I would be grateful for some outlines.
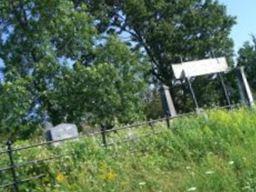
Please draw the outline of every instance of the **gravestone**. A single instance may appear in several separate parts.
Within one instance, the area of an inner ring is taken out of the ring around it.
[[[74,124],[63,123],[58,125],[57,126],[48,128],[46,132],[46,137],[48,141],[57,141],[66,139],[71,138],[75,138],[79,136],[78,130],[76,125]]]

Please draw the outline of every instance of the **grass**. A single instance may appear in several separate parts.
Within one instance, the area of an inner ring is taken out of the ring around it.
[[[129,142],[112,146],[106,149],[100,146],[98,140],[93,138],[88,138],[73,142],[68,142],[57,147],[47,147],[31,149],[26,151],[19,152],[15,158],[19,162],[23,162],[30,159],[37,159],[46,158],[53,155],[68,154],[72,155],[50,163],[48,162],[37,165],[32,165],[21,170],[19,177],[25,177],[35,175],[43,172],[48,175],[42,179],[25,184],[20,188],[24,191],[70,192],[68,191],[83,192],[87,191],[94,192],[118,192],[122,191],[126,192],[141,191],[151,192],[188,191],[217,191],[228,191],[232,192],[241,191],[245,191],[249,192],[256,191],[256,155],[255,151],[256,145],[256,111],[253,109],[241,109],[230,111],[215,110],[207,112],[197,116],[192,116],[174,120],[171,124],[171,129],[167,129],[164,124],[155,125],[154,131],[161,131],[161,134],[138,138],[141,134],[150,133],[152,129],[145,127],[137,131],[132,131],[129,133],[136,140]],[[120,137],[127,137],[127,132],[123,131],[108,137],[112,140],[116,140]],[[22,141],[16,145],[22,145],[27,144],[32,141]],[[0,174],[0,181],[6,179],[6,174]],[[7,163],[7,159],[1,158],[0,165]]]

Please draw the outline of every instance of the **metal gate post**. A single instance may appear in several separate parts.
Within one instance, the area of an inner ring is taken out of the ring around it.
[[[229,108],[231,108],[231,103],[227,88],[226,87],[223,77],[222,73],[218,73],[218,76],[220,80],[224,93],[227,103]]]
[[[196,108],[196,112],[198,112],[199,108],[198,102],[193,88],[189,77],[187,77],[185,78],[187,83],[189,87],[190,92],[195,106]]]

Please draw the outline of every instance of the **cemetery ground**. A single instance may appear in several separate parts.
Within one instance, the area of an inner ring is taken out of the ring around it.
[[[213,110],[197,115],[179,118],[172,120],[169,130],[164,123],[156,123],[153,127],[147,126],[136,129],[121,130],[116,133],[107,134],[107,142],[114,144],[104,148],[101,144],[101,135],[90,137],[85,137],[78,140],[68,141],[56,146],[49,145],[18,151],[15,156],[15,162],[20,163],[33,159],[40,159],[55,156],[61,156],[53,161],[32,164],[21,168],[18,173],[19,178],[37,175],[42,173],[46,175],[39,179],[30,181],[19,185],[19,191],[56,192],[123,192],[144,191],[148,192],[191,191],[217,191],[233,192],[240,191],[256,191],[256,155],[255,151],[256,143],[256,109],[241,108],[228,111],[222,110]],[[8,171],[0,172],[0,185],[12,180]],[[14,147],[27,146],[36,143],[32,140],[16,142]],[[0,167],[8,166],[8,157],[2,156],[0,160]],[[130,138],[129,142],[124,142],[123,138]],[[0,190],[7,191],[12,189],[5,188]]]

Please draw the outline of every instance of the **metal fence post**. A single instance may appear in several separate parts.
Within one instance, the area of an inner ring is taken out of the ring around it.
[[[104,125],[101,126],[101,131],[103,144],[106,148],[107,147],[106,136],[106,126]]]
[[[194,90],[192,86],[192,84],[189,77],[186,77],[186,81],[189,87],[190,92],[196,109],[196,111],[199,111],[199,107],[198,103]]]
[[[10,164],[11,170],[13,181],[13,191],[15,192],[19,192],[18,183],[18,181],[15,168],[15,164],[13,158],[12,142],[9,139],[6,144],[7,145],[8,153]]]
[[[168,115],[165,116],[167,127],[168,128],[170,128],[170,116]]]
[[[149,124],[149,125],[153,133],[155,134],[154,126],[152,122],[151,121],[150,119]]]

